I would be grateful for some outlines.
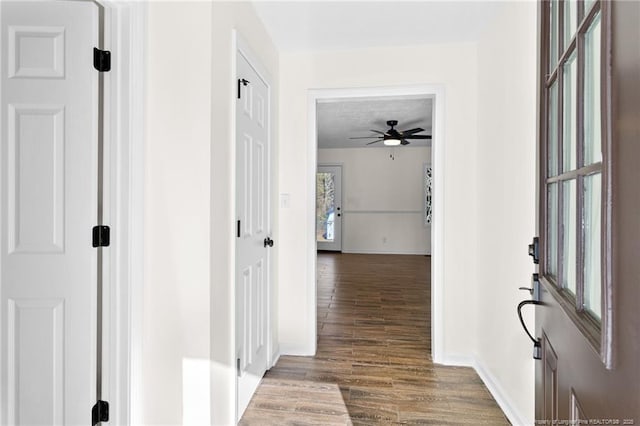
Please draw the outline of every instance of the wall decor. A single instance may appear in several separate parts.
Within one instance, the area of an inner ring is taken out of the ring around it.
[[[433,184],[432,168],[430,164],[424,164],[424,175],[423,179],[424,183],[424,226],[430,226],[432,219],[432,182]]]

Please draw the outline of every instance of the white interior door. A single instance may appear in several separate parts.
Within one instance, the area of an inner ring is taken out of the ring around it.
[[[0,299],[1,423],[13,425],[86,425],[91,423],[91,410],[96,398],[96,306],[97,254],[92,245],[92,228],[97,222],[97,195],[98,73],[93,67],[93,48],[98,44],[98,9],[95,3],[72,1],[26,2],[2,2],[0,6],[1,23],[0,190]]]
[[[342,198],[341,193],[342,185],[341,181],[342,177],[342,166],[324,166],[320,165],[317,170],[316,179],[316,230],[317,250],[342,251]]]
[[[236,343],[238,368],[237,395],[238,420],[241,417],[267,368],[268,352],[269,249],[274,243],[270,240],[269,203],[269,92],[268,87],[243,55],[238,51],[237,60],[237,73],[239,93],[236,112],[237,164],[237,233],[236,256]]]

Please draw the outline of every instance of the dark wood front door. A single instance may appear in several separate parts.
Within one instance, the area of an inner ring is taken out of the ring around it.
[[[542,346],[541,359],[536,362],[536,420],[538,424],[640,424],[640,28],[640,1],[573,1],[540,1],[539,8],[539,200],[541,304],[536,306],[536,333]]]
[[[536,362],[536,419],[538,424],[640,424],[640,28],[640,1],[576,1],[540,1],[539,8],[540,65],[539,70],[539,213],[541,304],[536,306],[536,336],[541,342],[541,359]]]

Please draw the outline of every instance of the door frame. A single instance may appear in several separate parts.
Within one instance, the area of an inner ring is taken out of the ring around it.
[[[273,110],[273,78],[238,30],[233,30],[232,36],[233,52],[232,66],[233,70],[233,78],[237,79],[237,69],[236,65],[239,55],[243,56],[267,87],[268,95],[266,110],[266,121],[268,126],[267,137],[267,198],[266,202],[267,218],[267,235],[275,236],[275,246],[267,251],[267,287],[266,291],[267,307],[267,334],[266,338],[267,358],[267,369],[274,366],[279,356],[279,349],[274,337],[274,325],[277,321],[272,317],[277,311],[274,306],[275,301],[274,294],[275,272],[274,263],[277,258],[279,240],[274,232],[274,205],[273,201],[274,187],[273,173],[275,169],[274,163]],[[235,273],[237,262],[237,238],[234,237],[232,250],[233,266],[233,272],[231,276],[231,294],[230,315],[232,327],[231,332],[233,357],[235,359],[237,351],[236,332],[236,290],[237,278]],[[234,223],[237,216],[236,208],[237,202],[237,183],[235,178],[236,174],[237,145],[236,134],[237,118],[235,114],[235,99],[233,97],[232,122],[233,159],[230,163],[231,174],[233,182],[233,188],[231,195],[232,216]],[[234,418],[237,423],[240,419],[238,415],[238,384],[237,376],[233,382],[233,406]]]
[[[432,127],[436,134],[432,140],[433,194],[432,230],[431,295],[432,358],[435,363],[445,363],[444,342],[444,211],[445,119],[445,86],[437,84],[418,85],[383,87],[331,89],[314,89],[308,91],[308,136],[307,178],[308,197],[306,203],[310,213],[307,219],[307,228],[310,233],[307,237],[307,268],[309,272],[306,283],[308,289],[307,296],[308,327],[307,332],[311,342],[307,352],[315,354],[317,345],[317,290],[316,283],[317,265],[315,228],[316,224],[315,212],[316,198],[315,189],[318,145],[317,140],[317,102],[324,99],[373,97],[386,96],[423,96],[432,98],[434,103],[433,110],[434,118]]]
[[[319,167],[340,167],[340,198],[339,203],[341,207],[343,203],[343,198],[342,193],[344,186],[344,164],[340,162],[329,162],[327,163],[318,163],[316,167],[316,175]],[[340,250],[337,250],[337,252],[343,252],[343,246],[344,238],[343,240],[344,230],[344,221],[340,219]],[[316,252],[318,249],[316,246]]]

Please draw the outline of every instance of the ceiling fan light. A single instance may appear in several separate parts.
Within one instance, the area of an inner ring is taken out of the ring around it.
[[[389,138],[384,140],[384,145],[389,146],[397,146],[401,144],[401,141],[398,139],[393,138]]]

